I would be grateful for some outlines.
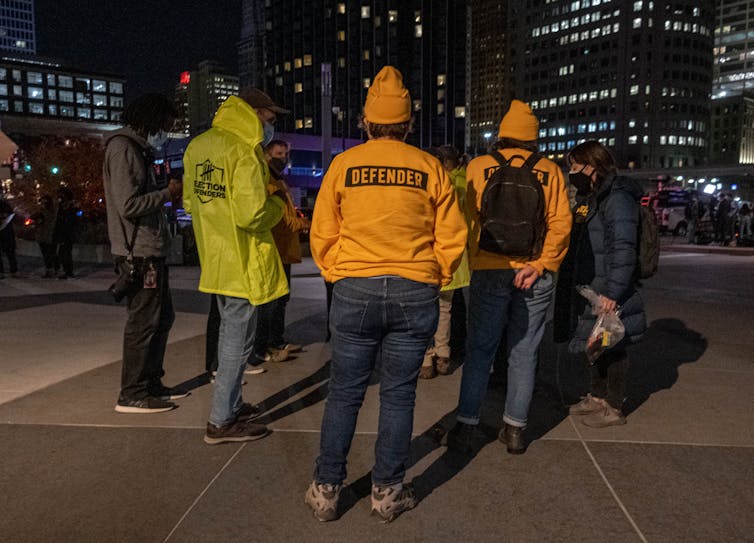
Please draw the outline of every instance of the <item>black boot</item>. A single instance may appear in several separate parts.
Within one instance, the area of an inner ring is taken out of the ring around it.
[[[499,434],[499,440],[506,445],[508,454],[523,454],[526,449],[523,433],[524,428],[515,426],[505,423],[503,428]]]
[[[461,454],[469,454],[472,450],[472,438],[475,427],[476,426],[460,422],[456,422],[455,426],[447,433],[447,445],[448,449]]]

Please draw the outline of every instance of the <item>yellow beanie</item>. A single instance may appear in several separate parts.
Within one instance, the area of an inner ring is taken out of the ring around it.
[[[528,105],[520,100],[513,100],[508,111],[505,115],[500,123],[498,136],[501,138],[509,138],[521,141],[534,141],[538,139],[538,132],[539,122]]]
[[[364,107],[364,119],[368,122],[378,124],[395,124],[409,121],[411,117],[411,100],[408,90],[404,87],[402,75],[398,70],[391,66],[385,66],[375,77],[369,89]]]

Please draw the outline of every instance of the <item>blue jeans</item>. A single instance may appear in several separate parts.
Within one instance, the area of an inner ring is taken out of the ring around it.
[[[243,373],[253,347],[257,316],[257,308],[245,299],[220,295],[216,295],[217,305],[220,316],[218,351],[218,366],[215,381],[215,387],[209,419],[210,423],[218,427],[226,425],[234,421],[242,403],[242,387]]]
[[[485,396],[489,379],[490,370],[504,330],[507,334],[507,345],[509,350],[506,404],[503,421],[514,426],[525,427],[534,386],[538,347],[543,336],[547,310],[552,301],[553,279],[551,272],[545,271],[529,290],[523,291],[513,286],[513,280],[517,271],[512,269],[478,270],[473,272],[470,287],[466,357],[463,369],[457,420],[467,424],[478,425],[481,407]]]
[[[375,447],[375,462],[372,472],[373,483],[382,486],[403,482],[408,458],[412,432],[417,380],[424,353],[434,333],[438,318],[438,287],[398,277],[378,278],[346,278],[335,283],[330,317],[332,354],[328,395],[322,422],[320,452],[316,462],[314,478],[318,483],[340,484],[346,479],[346,459],[349,452],[359,412],[379,350],[381,350],[380,393],[380,408],[377,440]]]

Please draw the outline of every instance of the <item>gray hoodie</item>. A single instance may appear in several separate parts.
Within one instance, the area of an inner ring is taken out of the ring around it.
[[[166,257],[170,241],[166,218],[163,207],[170,199],[168,188],[162,189],[157,188],[154,171],[151,165],[151,149],[147,141],[128,126],[110,133],[105,139],[106,149],[103,167],[103,178],[107,209],[108,229],[111,246],[111,251],[114,256],[126,256],[128,252],[126,245],[132,240],[134,225],[138,218],[139,226],[134,246],[134,257]]]

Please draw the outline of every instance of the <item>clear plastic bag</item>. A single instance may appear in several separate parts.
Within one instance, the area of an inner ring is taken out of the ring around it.
[[[576,287],[577,291],[590,302],[592,312],[597,318],[586,344],[585,351],[589,364],[593,364],[602,354],[606,350],[618,344],[623,338],[625,334],[625,328],[619,316],[620,312],[619,309],[608,312],[604,312],[600,310],[600,304],[599,295],[589,286],[582,285]]]

